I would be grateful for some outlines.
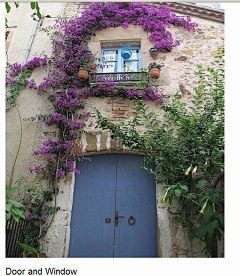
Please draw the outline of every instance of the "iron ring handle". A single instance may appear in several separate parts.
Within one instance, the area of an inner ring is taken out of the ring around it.
[[[134,225],[136,221],[137,220],[133,217],[135,216],[130,216],[128,220],[129,225]]]

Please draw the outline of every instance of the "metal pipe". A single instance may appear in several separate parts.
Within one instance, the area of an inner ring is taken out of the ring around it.
[[[23,64],[25,64],[29,55],[33,41],[36,34],[37,29],[39,24],[39,20],[38,20],[35,26],[35,28],[31,36],[31,38],[28,49],[27,48],[27,52],[23,62]]]

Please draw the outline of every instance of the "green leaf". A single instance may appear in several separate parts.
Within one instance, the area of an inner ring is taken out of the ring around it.
[[[210,203],[209,205],[207,205],[206,209],[204,211],[203,217],[205,222],[209,222],[210,220],[210,219],[214,213],[213,211],[213,207]]]
[[[218,226],[218,220],[214,219],[216,220],[214,220],[208,224],[207,229],[207,233],[208,231],[209,235],[213,235],[213,234],[215,230]]]
[[[197,238],[198,237],[200,239],[201,239],[206,235],[208,228],[207,230],[207,225],[205,224],[201,224],[199,228],[195,230],[195,234]]]
[[[11,204],[6,204],[6,211],[10,211],[12,206]]]
[[[5,4],[5,5],[7,13],[9,13],[11,9],[11,7],[8,3],[7,1]]]
[[[20,217],[13,212],[11,213],[13,217],[16,222],[19,222],[20,218]]]
[[[21,243],[17,241],[18,244],[26,251],[28,251],[38,254],[38,251],[34,248],[30,246],[29,246],[26,244]]]
[[[12,215],[11,211],[10,211],[6,213],[6,220],[9,220],[10,219]]]
[[[9,190],[6,194],[6,198],[10,198],[17,190],[17,187],[14,187],[10,189]]]
[[[213,243],[212,235],[208,234],[206,234],[205,238],[206,248],[207,246],[207,250],[211,255],[212,251]]]
[[[182,190],[179,188],[178,188],[174,190],[174,192],[177,198],[181,198],[180,197],[182,193]]]
[[[17,207],[21,207],[25,208],[25,206],[19,202],[14,200],[8,200],[10,203]]]
[[[15,215],[19,216],[19,214],[17,210],[13,208],[12,207],[12,211]]]
[[[212,202],[218,205],[218,203],[219,205],[222,199],[219,193],[217,192],[215,192],[212,196],[211,198]]]
[[[30,5],[32,9],[35,9],[36,5],[36,2],[31,2]]]
[[[17,215],[25,219],[24,214],[23,216],[24,212],[22,209],[12,209],[13,212]]]
[[[196,185],[199,189],[204,190],[202,189],[206,186],[207,182],[205,179],[200,179],[197,183],[197,185]]]
[[[169,194],[168,203],[169,201],[169,206],[172,206],[173,198],[173,194],[171,194],[173,193]]]
[[[220,224],[222,227],[223,229],[224,227],[224,215],[223,214],[219,214],[217,217],[218,221],[219,219]]]
[[[186,190],[184,191],[188,192],[188,187],[185,185],[180,185],[181,189]]]
[[[40,8],[37,2],[36,1],[36,5],[37,15],[40,20],[42,17],[40,12]]]

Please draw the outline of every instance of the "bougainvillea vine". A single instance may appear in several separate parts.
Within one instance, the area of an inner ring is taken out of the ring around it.
[[[81,157],[81,152],[74,152],[74,141],[81,136],[87,120],[92,114],[84,112],[85,102],[88,97],[93,96],[103,97],[110,96],[120,96],[131,99],[141,98],[146,100],[163,101],[163,96],[156,87],[148,84],[138,89],[126,88],[123,94],[116,94],[116,83],[109,80],[97,86],[92,86],[86,81],[79,81],[78,72],[80,68],[88,68],[93,71],[97,66],[97,59],[93,57],[89,59],[84,56],[84,52],[88,49],[88,39],[96,34],[94,32],[109,28],[121,27],[125,29],[131,25],[140,25],[144,31],[149,33],[148,40],[154,43],[154,47],[163,52],[169,52],[180,44],[179,40],[174,39],[170,30],[170,26],[180,26],[188,31],[193,31],[197,24],[191,21],[190,17],[179,17],[171,11],[170,7],[166,5],[152,5],[147,3],[133,2],[95,2],[83,4],[83,10],[80,17],[70,19],[58,18],[53,26],[44,30],[49,34],[52,45],[52,56],[35,57],[23,65],[16,63],[10,66],[6,78],[6,83],[9,87],[7,97],[8,101],[12,106],[16,105],[16,98],[22,88],[27,87],[36,89],[39,96],[46,92],[53,107],[52,113],[45,115],[36,114],[31,120],[40,120],[50,127],[54,125],[58,130],[57,140],[49,139],[43,142],[42,148],[34,151],[33,155],[45,156],[44,161],[37,165],[29,168],[31,172],[43,173],[52,183],[69,172],[80,173],[74,167],[74,162]],[[38,86],[34,79],[30,79],[32,71],[37,67],[41,67],[47,70],[48,74]]]
[[[88,82],[81,82],[78,78],[78,72],[81,67],[88,67],[90,71],[97,67],[96,58],[89,59],[84,56],[84,52],[88,49],[88,39],[97,31],[107,28],[120,26],[126,29],[130,24],[142,26],[143,30],[149,33],[148,40],[155,42],[154,46],[158,51],[165,52],[171,51],[174,47],[178,46],[180,42],[172,37],[171,33],[168,29],[171,24],[175,26],[181,26],[189,31],[193,30],[198,25],[191,21],[191,17],[182,18],[171,12],[170,6],[165,5],[157,6],[153,6],[147,3],[133,2],[128,3],[120,2],[97,3],[84,4],[82,15],[80,17],[68,20],[59,17],[49,33],[53,49],[51,58],[45,55],[41,57],[35,57],[23,65],[16,63],[12,65],[6,78],[6,84],[10,84],[10,89],[14,90],[22,74],[27,70],[29,78],[34,68],[41,67],[51,69],[48,74],[38,86],[34,79],[26,80],[23,86],[37,89],[39,96],[44,93],[48,93],[54,109],[52,113],[42,118],[48,126],[55,125],[59,128],[59,139],[51,142],[51,148],[57,149],[51,152],[47,152],[47,154],[55,155],[59,153],[65,154],[64,145],[65,141],[72,141],[71,145],[73,146],[73,141],[85,126],[85,122],[77,122],[80,115],[78,113],[80,109],[84,109],[84,102],[90,96],[105,97],[114,95],[132,99],[140,98],[148,100],[159,101],[163,101],[163,97],[157,88],[148,84],[140,89],[134,89],[127,87],[124,93],[118,94],[115,89],[117,84],[110,80],[106,81],[98,86],[90,86]],[[75,171],[71,166],[66,165],[68,162],[60,162],[56,171],[56,178],[61,176],[70,171]],[[31,172],[36,171],[38,172],[46,170],[46,166],[38,166],[34,169],[30,167]],[[15,99],[10,92],[10,103],[15,104]],[[52,163],[47,162],[47,166],[52,172]],[[74,162],[75,158],[68,156],[70,162]],[[44,143],[41,154],[43,154],[46,146]],[[85,118],[85,121],[90,115],[89,113]],[[59,173],[62,169],[65,173]],[[52,159],[56,161],[56,156]]]

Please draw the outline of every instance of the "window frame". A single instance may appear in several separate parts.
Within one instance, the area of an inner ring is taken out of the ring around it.
[[[107,72],[103,72],[104,67],[101,67],[101,65],[104,65],[104,61],[103,59],[104,55],[104,51],[117,51],[117,57],[115,60],[109,61],[107,62],[115,62],[116,66],[115,64],[114,72],[108,72],[111,73],[116,73],[123,72],[127,72],[127,68],[121,66],[123,65],[125,61],[137,61],[137,71],[134,72],[139,72],[141,68],[141,49],[140,45],[138,46],[133,45],[135,46],[130,46],[132,50],[138,50],[137,57],[138,58],[134,58],[134,59],[130,57],[129,59],[124,59],[121,55],[121,50],[122,46],[108,47],[102,47],[101,50],[100,64],[100,68],[99,73],[109,73]]]

